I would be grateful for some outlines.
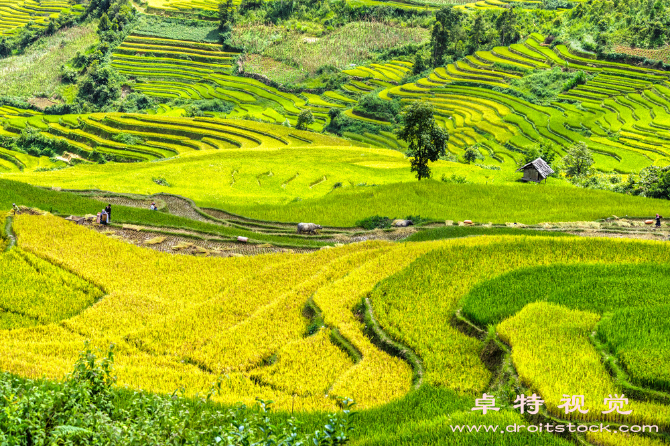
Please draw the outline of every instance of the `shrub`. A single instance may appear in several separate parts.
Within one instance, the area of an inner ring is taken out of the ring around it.
[[[131,145],[135,145],[139,144],[143,142],[142,138],[138,136],[125,133],[121,133],[114,135],[112,139],[115,141],[120,142],[124,144]]]
[[[362,97],[353,110],[359,115],[373,119],[396,123],[401,107],[400,102],[396,99],[390,101],[381,99],[375,91]]]
[[[379,228],[383,229],[391,227],[392,220],[387,217],[377,216],[372,216],[356,222],[356,226],[362,227],[367,230],[371,230]]]
[[[305,110],[301,111],[298,117],[296,125],[296,129],[300,130],[304,130],[306,129],[308,125],[310,125],[314,122],[314,118],[311,111],[309,110]]]
[[[176,390],[172,395],[157,395],[114,388],[114,345],[101,357],[86,343],[72,371],[63,382],[55,383],[44,380],[21,379],[6,373],[0,374],[0,441],[4,444],[34,444],[35,439],[40,439],[40,444],[66,444],[74,446],[83,446],[91,444],[140,444],[151,446],[170,444],[251,444],[266,446],[282,444],[341,445],[349,441],[354,425],[353,401],[339,398],[340,413],[330,415],[325,425],[306,434],[294,418],[276,420],[269,417],[272,402],[258,399],[258,408],[248,408],[242,404],[223,411],[220,406],[209,406],[208,401],[221,390],[221,381],[213,384],[207,395],[195,401],[181,398]]]

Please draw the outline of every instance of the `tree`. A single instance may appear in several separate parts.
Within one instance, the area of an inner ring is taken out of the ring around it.
[[[412,74],[417,75],[424,71],[426,68],[424,61],[422,57],[421,52],[417,52],[415,56],[414,63],[412,69]]]
[[[586,144],[582,142],[579,142],[569,148],[566,155],[563,159],[564,168],[567,176],[571,177],[582,176],[588,176],[590,168],[594,163],[594,161],[590,150]]]
[[[107,13],[103,13],[101,17],[99,22],[98,27],[99,32],[104,32],[110,30],[112,26],[111,22],[108,17]]]
[[[431,57],[431,62],[434,67],[442,65],[444,58],[447,54],[449,48],[453,43],[457,41],[461,33],[461,22],[463,17],[461,12],[450,6],[440,9],[436,14],[436,21],[431,32],[431,46],[432,50]]]
[[[470,164],[478,159],[482,159],[483,157],[477,146],[471,146],[466,149],[463,156],[464,160],[469,164]]]
[[[539,146],[534,146],[527,151],[524,155],[523,165],[527,164],[533,161],[538,158],[541,158],[551,167],[556,155],[555,151],[551,145],[545,142],[541,142]]]
[[[486,32],[485,28],[484,19],[481,13],[477,13],[474,18],[474,21],[470,32],[471,44],[472,47],[475,51],[478,50],[483,41],[484,41]]]
[[[8,43],[6,39],[7,38],[2,38],[2,40],[0,40],[0,58],[3,58],[8,56],[11,55],[12,51],[11,47]]]
[[[222,30],[228,26],[232,24],[234,16],[234,9],[232,0],[226,0],[220,2],[218,8],[219,30]]]
[[[446,148],[448,140],[448,134],[436,124],[433,115],[433,109],[429,104],[421,102],[416,102],[409,106],[404,115],[404,126],[396,132],[398,138],[408,143],[408,150],[407,155],[411,157],[411,172],[415,172],[418,180],[425,178],[430,178],[431,172],[428,166],[428,161],[437,161],[440,156],[446,155]]]
[[[499,32],[500,40],[500,45],[506,46],[516,41],[518,37],[517,26],[517,16],[514,7],[507,7],[498,17],[496,20],[496,26]]]
[[[312,113],[310,110],[304,110],[299,114],[298,119],[296,125],[296,129],[301,130],[305,130],[307,126],[311,124],[315,121],[314,120]]]

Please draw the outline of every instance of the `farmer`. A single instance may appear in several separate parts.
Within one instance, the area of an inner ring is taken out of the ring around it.
[[[664,218],[657,213],[656,216],[656,222],[655,226],[658,228],[662,227],[661,226],[661,219]]]
[[[13,214],[16,215],[17,213],[21,213],[20,212],[18,207],[14,202],[12,206]]]
[[[157,205],[156,207],[155,202],[152,202],[151,205],[150,209],[153,211],[157,210]]]
[[[111,204],[108,204],[106,208],[105,207],[105,211],[107,214],[107,222],[110,223],[111,223],[111,212],[112,212],[111,208]]]
[[[100,216],[100,223],[104,225],[107,225],[109,220],[109,217],[106,211],[106,209],[103,209]]]

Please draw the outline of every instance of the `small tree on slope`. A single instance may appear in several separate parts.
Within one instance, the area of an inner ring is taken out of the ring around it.
[[[589,175],[590,168],[594,164],[594,160],[588,146],[583,142],[579,142],[567,149],[567,153],[563,160],[565,172],[568,177],[577,177]]]
[[[299,114],[298,119],[296,125],[296,129],[300,130],[304,130],[308,127],[307,126],[313,124],[314,120],[312,113],[310,110],[304,110]]]
[[[448,140],[448,134],[436,124],[433,115],[433,110],[430,105],[422,102],[417,102],[409,106],[405,113],[404,120],[404,126],[397,133],[398,138],[408,143],[408,150],[407,155],[411,157],[411,172],[415,172],[418,180],[425,178],[430,178],[431,174],[428,161],[437,161],[440,156],[446,155],[446,147]]]

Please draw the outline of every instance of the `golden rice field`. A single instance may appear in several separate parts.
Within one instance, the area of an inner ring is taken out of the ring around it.
[[[487,390],[493,376],[480,357],[482,342],[444,321],[449,320],[475,287],[527,267],[572,264],[593,267],[645,266],[650,259],[661,264],[670,261],[670,248],[663,242],[603,239],[490,236],[417,243],[365,242],[316,251],[310,254],[278,254],[225,259],[173,256],[130,245],[47,214],[16,216],[12,224],[19,246],[2,255],[4,288],[14,280],[21,279],[25,294],[1,294],[0,368],[23,376],[59,378],[69,371],[86,338],[102,349],[111,342],[117,345],[116,370],[120,385],[168,394],[182,386],[189,395],[204,393],[217,377],[224,376],[219,402],[253,402],[256,397],[273,399],[279,408],[306,411],[335,409],[337,397],[353,397],[362,410],[403,398],[418,384],[446,387],[464,395],[477,395]],[[599,415],[597,401],[605,396],[626,391],[601,362],[600,353],[589,337],[600,317],[600,313],[571,309],[559,303],[534,302],[496,326],[495,332],[511,351],[510,358],[522,386],[543,396],[552,415],[565,420],[624,422],[620,415]],[[424,370],[420,378],[406,361],[379,348],[368,336],[357,309],[367,296],[381,327],[418,354]],[[663,430],[670,430],[670,408],[665,403],[631,395],[629,422],[656,424]],[[557,405],[563,393],[585,394],[590,414],[562,415]],[[32,278],[53,280],[59,295],[30,298]],[[322,313],[323,326],[312,329],[308,305]],[[610,439],[604,434],[593,438],[607,445]]]

